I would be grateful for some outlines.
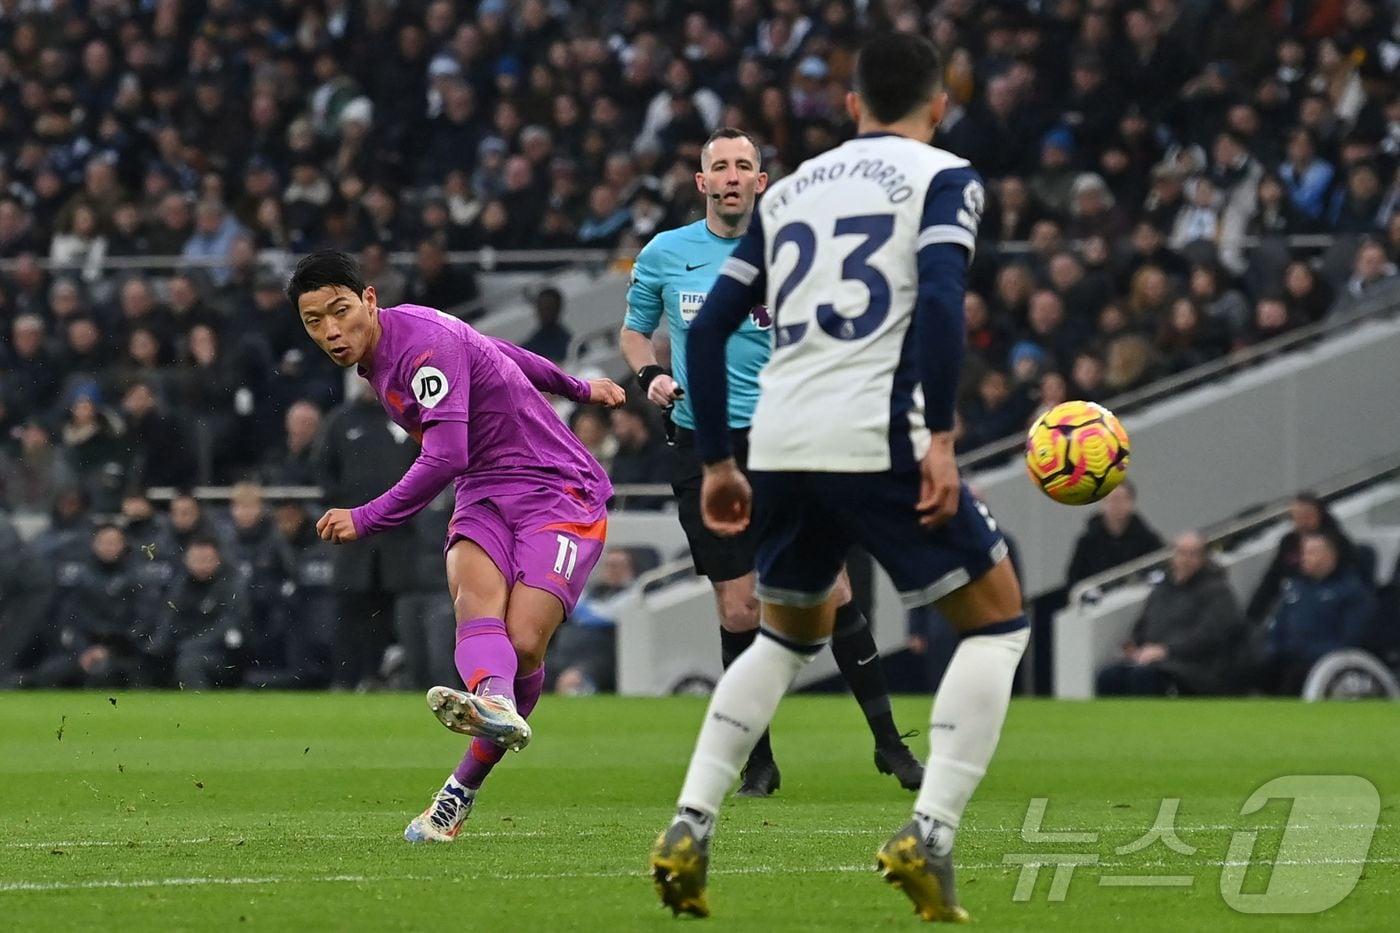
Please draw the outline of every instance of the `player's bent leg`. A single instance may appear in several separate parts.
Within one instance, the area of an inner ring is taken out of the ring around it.
[[[925,918],[960,921],[968,918],[958,903],[953,885],[952,847],[963,811],[987,768],[997,744],[1008,707],[1014,675],[1028,640],[1029,628],[1021,607],[1019,585],[1008,558],[1003,558],[986,573],[935,602],[958,631],[961,639],[942,681],[932,710],[930,755],[912,821],[893,836],[876,856],[886,879],[902,889],[914,903],[916,911]]]
[[[455,541],[447,552],[448,581],[458,619],[454,660],[466,691],[440,685],[428,691],[428,704],[444,726],[460,733],[484,738],[506,747],[521,748],[529,742],[529,729],[515,709],[514,685],[518,667],[517,656],[505,623],[507,603],[506,574],[510,565],[489,527],[480,527],[481,542],[465,538]]]
[[[521,582],[512,587],[506,614],[506,627],[517,657],[519,672],[532,672],[542,668],[548,646],[565,617],[565,608],[560,598],[554,593]]]

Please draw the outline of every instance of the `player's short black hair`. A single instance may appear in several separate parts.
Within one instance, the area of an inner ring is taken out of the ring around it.
[[[742,139],[747,140],[754,150],[756,159],[756,168],[761,168],[762,160],[762,155],[760,147],[754,136],[744,130],[734,127],[726,126],[717,128],[705,141],[701,150],[702,154],[709,149],[714,142],[721,139]]]
[[[871,115],[881,123],[894,123],[909,115],[917,107],[932,98],[941,87],[943,69],[939,54],[931,42],[919,36],[903,33],[889,33],[872,38],[859,50],[854,87]]]
[[[194,536],[190,539],[185,548],[186,552],[196,547],[210,547],[222,555],[222,547],[218,539],[211,535],[201,533]]]
[[[342,286],[359,295],[365,291],[366,283],[357,260],[349,254],[339,250],[327,249],[310,253],[299,261],[286,287],[286,293],[293,306],[297,306],[302,295],[329,286]]]

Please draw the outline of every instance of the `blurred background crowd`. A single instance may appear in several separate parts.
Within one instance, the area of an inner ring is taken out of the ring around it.
[[[700,215],[693,182],[701,141],[719,124],[754,132],[774,178],[853,132],[844,107],[856,47],[872,29],[916,30],[933,38],[945,57],[949,110],[935,143],[970,159],[987,180],[988,197],[966,308],[970,354],[958,416],[963,451],[1017,434],[1036,413],[1066,398],[1107,399],[1347,312],[1395,280],[1400,253],[1400,44],[1396,6],[1381,0],[942,0],[596,0],[323,0],[0,0],[0,509],[51,521],[45,538],[4,548],[7,611],[88,617],[137,585],[152,679],[199,683],[180,637],[231,567],[251,590],[236,611],[275,620],[268,602],[326,588],[326,629],[312,650],[294,630],[244,631],[223,648],[233,657],[258,658],[253,678],[306,677],[351,686],[378,675],[383,649],[398,644],[397,669],[422,663],[412,639],[388,624],[404,594],[441,585],[433,528],[418,531],[423,568],[388,545],[360,570],[371,598],[349,600],[296,502],[263,503],[258,488],[323,484],[332,502],[363,501],[395,480],[414,453],[304,336],[281,291],[289,255],[328,246],[359,253],[384,305],[413,300],[483,321],[479,275],[493,251],[589,249],[623,266],[654,233]],[[670,476],[658,418],[644,403],[610,415],[586,409],[564,413],[620,482],[661,483]],[[534,296],[539,327],[526,346],[567,364],[571,341],[565,296],[549,287]],[[191,496],[151,502],[146,489],[248,483],[216,523]],[[100,636],[45,633],[42,654],[89,672]],[[341,449],[352,431],[382,435],[378,474]],[[605,588],[614,593],[650,557],[619,552]],[[337,625],[377,632],[362,658],[332,637]]]

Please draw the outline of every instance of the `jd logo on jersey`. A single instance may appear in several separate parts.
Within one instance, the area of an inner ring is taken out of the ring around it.
[[[412,390],[416,399],[422,407],[430,409],[435,408],[446,395],[448,388],[448,382],[444,373],[435,367],[423,366],[416,371],[411,378]]]

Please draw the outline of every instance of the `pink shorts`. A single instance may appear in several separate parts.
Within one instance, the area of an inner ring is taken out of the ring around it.
[[[489,555],[510,585],[521,583],[554,594],[563,604],[567,618],[573,611],[604,546],[607,527],[606,507],[582,502],[562,492],[535,490],[477,499],[459,488],[445,547],[449,549],[457,540],[472,540]]]

